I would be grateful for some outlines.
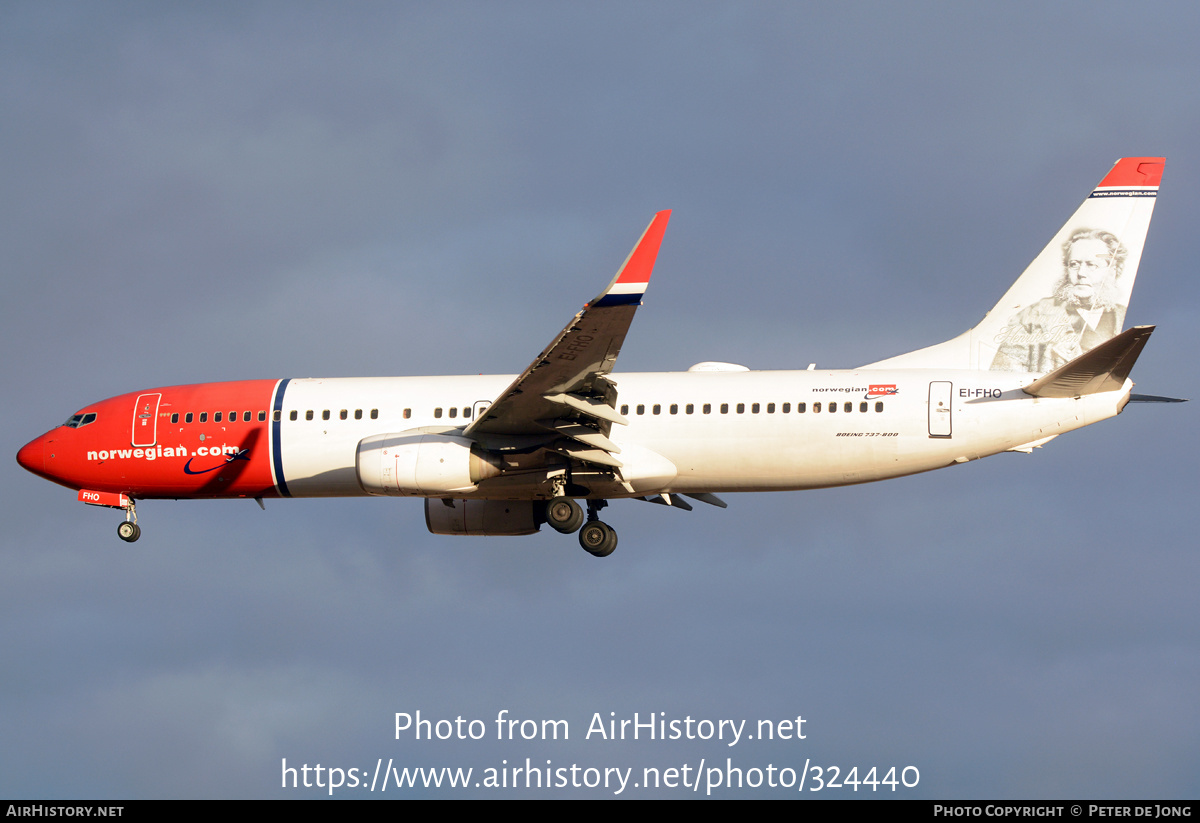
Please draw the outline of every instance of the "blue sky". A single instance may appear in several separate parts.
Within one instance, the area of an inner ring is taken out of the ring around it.
[[[1143,393],[1190,396],[1196,384],[1200,293],[1188,244],[1197,203],[1196,11],[1188,4],[602,4],[159,4],[7,3],[0,12],[0,145],[4,420],[11,452],[92,400],[154,386],[244,378],[517,372],[613,273],[655,210],[675,210],[652,283],[617,370],[679,370],[706,359],[764,368],[851,367],[949,338],[977,322],[1119,156],[1167,155],[1166,172],[1127,322],[1159,324],[1133,375]],[[622,537],[615,555],[598,562],[557,534],[475,540],[428,535],[419,503],[390,499],[143,503],[139,543],[117,541],[114,517],[8,463],[0,473],[5,526],[0,555],[0,794],[10,797],[289,797],[323,793],[281,790],[281,761],[363,769],[378,762],[486,768],[502,761],[659,768],[733,759],[736,766],[917,766],[921,779],[905,797],[1196,797],[1200,790],[1200,638],[1195,601],[1196,409],[1144,405],[1040,449],[881,484],[805,493],[729,496],[730,508],[684,512],[624,501],[605,512]],[[608,715],[806,720],[803,742],[585,741],[590,718]],[[505,708],[512,717],[569,720],[570,741],[396,741],[394,713],[491,721]],[[598,790],[484,792],[484,796],[609,796]]]

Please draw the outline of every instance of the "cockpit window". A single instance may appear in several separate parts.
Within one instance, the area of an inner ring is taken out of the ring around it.
[[[70,428],[78,428],[89,424],[95,421],[97,417],[97,413],[80,413],[74,415],[67,420],[63,425]]]

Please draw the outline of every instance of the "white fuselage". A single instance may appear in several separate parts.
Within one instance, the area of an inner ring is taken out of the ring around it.
[[[622,474],[632,485],[623,494],[797,490],[873,481],[931,470],[1035,443],[1118,414],[1128,399],[1133,384],[1127,380],[1121,390],[1071,398],[1034,398],[1021,391],[1030,375],[987,371],[861,369],[852,371],[758,371],[613,374],[618,390],[617,408],[629,419],[629,426],[613,425],[610,437],[621,449]],[[451,377],[292,379],[284,392],[279,439],[282,470],[290,496],[347,496],[364,494],[355,472],[356,448],[364,437],[425,427],[462,428],[513,381],[512,375]],[[500,490],[484,484],[454,494],[458,497],[528,496],[510,487]]]

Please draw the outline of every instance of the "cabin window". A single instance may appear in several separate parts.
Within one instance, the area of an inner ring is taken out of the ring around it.
[[[766,410],[768,414],[773,414],[775,411],[775,403],[768,403]]]
[[[185,423],[189,423],[189,424],[193,422],[193,413],[189,412],[185,414]]]
[[[875,410],[877,413],[883,411],[884,405],[882,401],[875,402]]]
[[[339,419],[344,420],[348,420],[348,410],[342,409],[339,413]]]
[[[868,402],[864,401],[860,403],[859,411],[864,413],[868,411]]]
[[[243,422],[250,422],[252,418],[252,412],[248,410],[243,412]]]
[[[661,412],[661,404],[654,404],[652,408],[652,413],[655,415],[659,415]]]
[[[722,403],[720,406],[720,414],[727,414],[729,411],[729,403]]]
[[[370,415],[370,419],[378,419],[378,409],[372,409]],[[405,411],[409,412],[412,410],[407,410]],[[406,414],[406,418],[408,416],[407,412]]]
[[[290,421],[296,421],[298,418],[298,410],[291,410],[289,416]]]
[[[829,413],[836,413],[838,410],[838,404],[835,402],[829,402],[827,408]]]
[[[258,413],[258,418],[259,422],[265,422],[266,418],[266,411],[261,409]]]
[[[853,410],[853,403],[849,401],[845,402],[843,407],[843,411],[850,414]]]
[[[449,407],[449,418],[456,418],[458,411],[457,407]]]
[[[797,403],[797,413],[805,413],[807,409],[807,404],[803,402]],[[819,411],[819,408],[816,408],[815,411]]]
[[[636,408],[636,414],[641,415],[645,414],[645,408],[644,404],[639,404]]]
[[[434,411],[434,418],[442,418],[442,411],[443,411],[441,407],[436,407]]]
[[[208,412],[202,412],[199,416],[199,423],[203,423],[207,422],[208,418]]]
[[[670,414],[674,415],[678,413],[678,404],[671,404],[669,408]]]
[[[314,414],[313,410],[306,410],[305,417],[306,421],[312,421],[314,418]]]
[[[743,414],[745,411],[745,403],[738,403],[736,407],[737,414]]]
[[[711,414],[711,404],[705,403],[702,407],[702,414]]]
[[[629,404],[623,404],[620,408],[620,413],[623,415],[628,415],[629,411]]]
[[[781,407],[781,413],[785,413],[785,414],[790,412],[790,403],[783,403]]]
[[[175,424],[179,422],[179,413],[171,413],[171,423]]]
[[[327,409],[322,411],[322,419],[326,421],[330,419],[330,410]]]
[[[822,409],[822,405],[820,401],[812,403],[813,411],[815,413],[820,413]],[[805,404],[799,404],[802,406]],[[803,411],[803,409],[800,410]]]
[[[751,407],[751,412],[756,414],[760,412],[760,403],[754,403]]]
[[[230,412],[228,418],[228,422],[237,422],[237,414],[236,410]]]
[[[218,412],[214,413],[213,422],[218,423],[222,421],[222,412]]]
[[[274,422],[280,422],[282,415],[282,411],[277,409],[273,411],[272,420]]]
[[[685,413],[689,415],[694,414],[694,404],[689,403],[685,407]]]
[[[362,420],[362,409],[356,409],[354,413],[354,420]]]
[[[471,408],[468,406],[464,406],[462,412],[462,417],[466,419],[470,419],[471,415]]]
[[[405,408],[403,412],[403,417],[406,419],[410,419],[412,410],[410,408]],[[377,410],[372,410],[371,415],[371,419],[375,419],[377,416]]]

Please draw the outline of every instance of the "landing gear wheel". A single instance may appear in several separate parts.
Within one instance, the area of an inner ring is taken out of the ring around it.
[[[126,521],[119,524],[117,531],[119,536],[123,541],[131,543],[139,539],[141,532],[140,527],[135,523],[130,521]]]
[[[606,557],[614,551],[617,545],[617,534],[610,526],[598,520],[591,520],[579,531],[579,541],[582,548],[594,556],[599,557]]]
[[[576,532],[584,522],[585,516],[581,508],[575,501],[565,497],[552,499],[547,505],[545,514],[547,523],[558,532],[565,534]]]

